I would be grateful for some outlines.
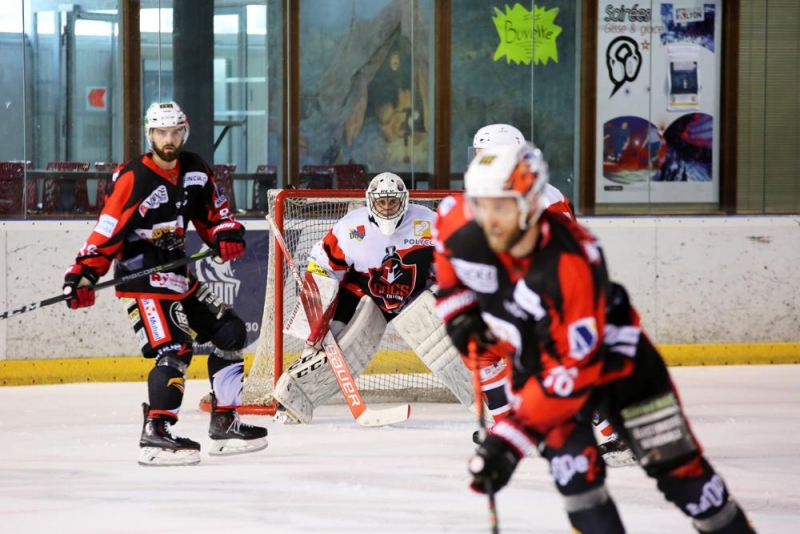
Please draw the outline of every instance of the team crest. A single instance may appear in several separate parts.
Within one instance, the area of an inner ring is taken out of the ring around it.
[[[388,246],[381,266],[369,269],[369,278],[368,287],[371,294],[382,299],[385,310],[393,310],[402,306],[413,290],[417,277],[417,265],[406,265],[402,260],[394,246]]]
[[[360,225],[355,228],[351,228],[350,231],[349,236],[351,240],[354,239],[360,242],[365,238],[365,225]]]

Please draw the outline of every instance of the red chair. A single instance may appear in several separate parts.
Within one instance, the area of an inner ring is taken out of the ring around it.
[[[301,168],[299,188],[316,189],[333,189],[336,175],[335,167],[332,165],[303,165]]]
[[[360,164],[336,164],[334,168],[336,176],[336,189],[366,189],[370,181],[367,175],[367,166]]]
[[[267,191],[271,188],[277,188],[277,166],[273,164],[259,164],[256,169],[256,176],[253,182],[253,208],[257,211],[264,212],[268,212],[268,200]]]
[[[0,162],[0,214],[23,216],[26,207],[28,211],[35,211],[37,207],[37,187],[35,179],[25,179],[25,170],[32,170],[32,162],[14,161]],[[23,197],[25,201],[23,206]]]
[[[85,213],[90,211],[88,197],[87,178],[73,175],[72,173],[88,172],[90,167],[89,162],[71,162],[58,161],[47,163],[46,168],[52,175],[44,179],[43,188],[43,212],[48,213],[57,213],[61,212],[74,213]],[[62,173],[70,173],[68,178]]]
[[[109,194],[111,189],[112,179],[110,178],[99,178],[98,180],[94,206],[96,211],[99,212],[103,210],[107,194]],[[94,165],[96,171],[105,173],[114,172],[119,165],[117,162],[95,162]]]
[[[236,206],[232,175],[235,173],[236,168],[236,164],[213,164],[214,173],[218,190],[227,198],[231,212],[236,212]]]

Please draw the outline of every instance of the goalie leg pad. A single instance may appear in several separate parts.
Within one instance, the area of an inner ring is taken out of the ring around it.
[[[477,414],[477,408],[470,373],[456,348],[452,345],[444,324],[438,317],[435,306],[435,298],[431,292],[426,290],[404,308],[393,321],[395,329],[426,365],[445,385],[461,403]]]
[[[340,389],[323,349],[307,349],[298,361],[293,364],[281,377],[276,385],[275,399],[282,404],[287,413],[301,423],[307,423],[311,421],[314,409],[323,404]],[[374,355],[386,328],[386,322],[381,311],[370,298],[365,296],[361,298],[352,318],[348,324],[336,337],[339,346],[354,379],[360,375]]]

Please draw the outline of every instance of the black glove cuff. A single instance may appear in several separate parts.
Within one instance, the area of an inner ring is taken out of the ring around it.
[[[481,348],[485,348],[489,346],[494,342],[486,324],[480,314],[479,308],[475,307],[467,310],[455,316],[446,323],[446,331],[452,342],[459,352],[464,355],[468,354],[468,346],[470,339],[475,339]]]

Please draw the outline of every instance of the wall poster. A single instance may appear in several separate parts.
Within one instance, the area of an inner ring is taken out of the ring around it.
[[[636,3],[614,0],[599,0],[596,159],[596,203],[601,204],[634,203],[716,203],[719,198],[719,125],[720,53],[722,2],[718,0],[681,0]]]

